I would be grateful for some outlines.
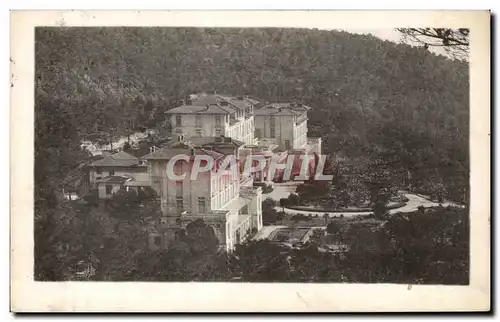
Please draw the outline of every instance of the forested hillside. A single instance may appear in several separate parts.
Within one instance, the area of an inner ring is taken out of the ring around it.
[[[415,185],[423,187],[443,183],[451,196],[459,199],[468,183],[468,129],[469,107],[468,64],[431,54],[425,49],[396,44],[365,35],[355,35],[344,32],[297,29],[217,29],[171,28],[36,28],[36,163],[37,187],[61,175],[75,161],[70,155],[78,143],[80,135],[97,131],[124,133],[143,123],[145,114],[156,109],[156,116],[162,117],[163,112],[191,92],[216,90],[221,93],[245,94],[266,100],[299,99],[314,108],[310,113],[309,136],[322,136],[325,140],[325,153],[335,153],[349,157],[376,158],[396,155],[397,166],[411,171]]]

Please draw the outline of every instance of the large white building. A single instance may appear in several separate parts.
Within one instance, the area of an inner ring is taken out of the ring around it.
[[[224,142],[213,142],[213,146],[219,143],[225,143],[226,147],[210,149],[182,142],[167,148],[160,149],[146,157],[150,168],[151,186],[161,198],[161,218],[150,227],[149,244],[151,249],[159,249],[165,247],[178,239],[180,231],[196,219],[202,219],[207,225],[213,229],[221,247],[230,250],[237,244],[242,242],[262,227],[262,190],[258,187],[253,187],[253,177],[243,178],[238,171],[236,175],[228,170],[222,175],[217,175],[215,170],[200,173],[196,180],[190,180],[196,155],[208,156],[217,162],[221,162],[225,156],[237,153],[238,146],[233,144],[234,150],[230,150],[232,143],[228,140]],[[168,161],[179,155],[190,155],[190,161],[179,160],[175,162],[174,173],[178,175],[185,174],[184,180],[173,180],[168,177],[166,169]]]
[[[241,96],[237,97],[210,94],[192,94],[185,104],[170,110],[166,112],[167,116],[167,120],[170,124],[172,132],[175,136],[193,137],[199,137],[224,136],[233,138],[241,141],[247,144],[256,144],[257,142],[254,138],[255,127],[253,114],[255,101]]]
[[[301,103],[291,102],[269,103],[260,108],[254,109],[255,125],[255,137],[262,143],[270,145],[277,145],[279,149],[287,151],[301,149],[319,154],[321,154],[321,138],[308,138],[307,134],[308,132],[308,112],[312,108]]]
[[[182,231],[190,222],[201,218],[213,230],[221,247],[230,250],[237,244],[242,242],[262,227],[262,189],[253,185],[254,181],[266,181],[274,179],[267,176],[266,170],[258,171],[248,178],[242,176],[241,167],[236,175],[230,171],[219,178],[214,171],[203,173],[195,180],[190,179],[195,157],[201,155],[210,157],[218,162],[230,155],[237,156],[238,160],[244,160],[251,155],[258,155],[270,161],[273,156],[286,157],[287,153],[321,153],[321,139],[307,139],[307,112],[311,107],[295,103],[277,103],[257,108],[259,102],[248,97],[211,94],[193,94],[181,105],[166,112],[166,120],[170,125],[174,139],[172,145],[158,150],[144,157],[147,162],[151,186],[161,198],[161,217],[150,225],[149,244],[151,249],[160,249],[177,240]],[[190,155],[190,161],[176,161],[174,170],[180,174],[185,172],[186,176],[183,180],[174,180],[168,177],[166,169],[168,162],[178,155]]]

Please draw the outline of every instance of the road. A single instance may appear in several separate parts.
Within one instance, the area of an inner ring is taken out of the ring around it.
[[[418,210],[418,206],[429,207],[434,207],[440,205],[421,196],[413,194],[407,193],[405,195],[409,200],[405,206],[397,209],[390,210],[389,213],[393,214],[398,213],[409,213]],[[254,238],[255,240],[262,239],[267,239],[271,233],[280,228],[285,228],[288,226],[278,225],[271,226],[264,226],[257,234]],[[276,193],[276,186],[274,191],[268,195],[278,196],[281,198],[286,198],[285,194],[293,191],[296,187],[286,187],[283,186],[279,187]],[[310,214],[323,216],[324,212],[304,211],[299,211],[287,209],[285,207],[285,212],[291,214],[299,213],[308,215]],[[344,217],[361,215],[365,215],[370,212],[361,212],[357,213],[343,213]],[[442,206],[461,206],[451,202],[443,202]],[[334,213],[329,215],[331,216],[335,215],[338,216],[342,213]],[[319,227],[310,227],[313,228],[326,228],[321,226]],[[278,207],[280,211],[282,207]]]
[[[122,136],[114,140],[113,144],[108,144],[100,145],[96,143],[85,140],[82,141],[82,147],[84,147],[93,155],[101,155],[103,150],[111,150],[111,146],[113,149],[122,148],[125,143],[129,141],[136,144],[140,141],[148,137],[148,134],[153,134],[156,132],[153,130],[148,130],[145,132],[138,132],[134,133],[129,136]]]

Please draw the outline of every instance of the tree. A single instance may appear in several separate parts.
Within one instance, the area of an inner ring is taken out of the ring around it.
[[[233,255],[234,270],[238,272],[243,281],[262,282],[280,281],[287,280],[289,272],[290,265],[287,259],[288,255],[282,247],[267,240],[260,240],[258,241],[252,241],[243,245],[237,245]]]
[[[262,216],[263,224],[267,224],[267,225],[276,223],[276,222],[278,219],[278,213],[275,208],[268,209],[270,208],[266,209],[263,208],[262,212]]]
[[[277,216],[276,218],[278,222],[279,220],[281,224],[283,224],[283,220],[284,220],[286,215],[285,214],[284,212],[279,212],[278,211]]]
[[[275,207],[276,206],[276,202],[271,198],[270,199],[269,197],[264,200],[263,199],[262,205],[262,209],[270,209]]]
[[[216,251],[218,246],[218,240],[213,228],[209,226],[201,219],[196,220],[191,222],[187,225],[185,230],[186,234],[181,237],[181,241],[185,242],[189,245],[192,254],[196,255],[203,254],[212,253]]]
[[[382,220],[384,219],[386,214],[387,214],[387,210],[386,203],[383,201],[379,201],[375,202],[373,209],[374,214],[376,218]]]
[[[115,194],[114,194],[107,204],[112,216],[122,219],[127,220],[135,220],[138,216],[140,211],[138,206],[142,203],[137,193],[133,190],[127,191],[125,189],[121,189]]]
[[[410,44],[415,43],[423,45],[426,49],[430,47],[441,47],[443,48],[454,57],[463,59],[467,58],[469,50],[470,44],[469,36],[470,30],[466,28],[453,29],[447,28],[398,28],[397,30],[403,34],[403,40],[410,43]]]
[[[288,197],[288,204],[292,206],[296,206],[300,204],[300,198],[298,194],[296,193],[291,193]]]
[[[318,184],[305,183],[300,185],[296,187],[296,193],[299,195],[300,199],[306,202],[309,202],[327,194],[328,190],[324,185]]]
[[[339,234],[341,230],[337,222],[333,221],[327,225],[327,229],[328,234],[335,235]]]
[[[287,198],[281,198],[279,202],[280,202],[280,206],[282,207],[282,211],[284,212],[284,208],[288,206],[289,204],[289,199]]]

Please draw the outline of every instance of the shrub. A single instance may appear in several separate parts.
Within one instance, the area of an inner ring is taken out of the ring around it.
[[[385,216],[387,212],[386,203],[382,201],[377,201],[374,205],[373,209],[374,213],[374,216],[378,219],[385,219]]]
[[[292,206],[294,206],[299,205],[300,201],[300,198],[298,194],[296,193],[291,193],[288,197],[288,204]]]

